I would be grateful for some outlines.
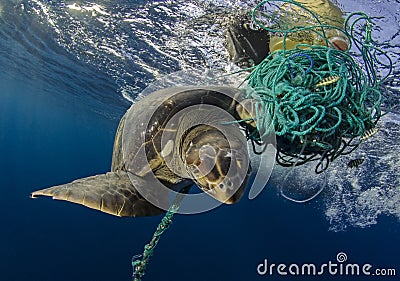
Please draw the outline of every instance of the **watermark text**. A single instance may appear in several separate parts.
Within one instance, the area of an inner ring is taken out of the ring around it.
[[[374,268],[372,264],[366,263],[362,264],[354,263],[347,263],[347,255],[343,252],[339,252],[336,257],[336,261],[330,261],[318,265],[313,263],[305,263],[301,264],[293,263],[289,264],[283,263],[269,263],[267,258],[257,266],[257,273],[260,275],[277,275],[284,276],[288,275],[295,276],[306,276],[329,275],[336,276],[334,275],[349,276],[396,276],[396,268]]]

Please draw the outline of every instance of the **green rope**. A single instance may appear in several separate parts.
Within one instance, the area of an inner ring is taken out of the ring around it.
[[[144,249],[143,254],[134,256],[132,259],[133,275],[133,281],[140,281],[145,274],[145,271],[150,258],[152,256],[162,234],[170,227],[172,223],[172,219],[174,215],[178,210],[181,203],[188,191],[189,191],[190,187],[187,187],[182,190],[175,198],[171,206],[166,213],[159,224],[152,238],[149,243],[145,245]]]
[[[261,22],[260,18],[267,19],[268,15],[260,10],[263,5],[278,0],[266,0],[257,5],[251,13],[256,24],[272,33],[280,34],[283,41],[283,50],[278,50],[272,53],[255,68],[247,78],[247,97],[256,99],[261,106],[261,111],[256,111],[256,121],[259,131],[266,135],[274,131],[277,136],[278,146],[278,163],[284,166],[299,165],[311,160],[332,161],[339,156],[353,151],[360,143],[359,138],[367,131],[375,127],[382,114],[381,110],[382,96],[380,90],[384,81],[392,71],[392,63],[387,54],[377,48],[371,36],[374,19],[362,13],[352,13],[346,19],[343,28],[323,23],[315,13],[297,2],[290,0],[279,1],[295,5],[307,12],[316,23],[309,26],[295,26],[291,28],[269,27]],[[335,50],[326,35],[328,29],[339,30],[349,41],[350,47],[352,42],[361,55],[363,64],[359,64],[348,51]],[[293,49],[286,49],[286,39],[295,37],[296,32],[304,36],[304,32],[309,32],[312,36],[321,38],[325,45],[316,45],[300,43]],[[355,31],[363,20],[365,24],[365,36],[360,39],[355,36]],[[386,75],[379,79],[375,69],[379,64],[387,69]],[[259,141],[263,136],[252,134],[253,140]],[[383,57],[387,63],[382,62]]]

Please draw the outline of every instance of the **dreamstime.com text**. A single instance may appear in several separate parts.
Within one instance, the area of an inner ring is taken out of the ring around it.
[[[281,263],[269,263],[267,259],[263,259],[265,260],[257,266],[257,273],[262,276],[267,275],[267,276],[278,275],[283,276],[287,275],[292,276],[315,276],[319,275],[344,276],[396,276],[396,268],[375,268],[369,263],[360,264],[356,263],[347,263],[347,255],[343,252],[339,252],[336,257],[336,261],[331,261],[318,265],[311,263],[296,264],[296,263],[289,264]]]

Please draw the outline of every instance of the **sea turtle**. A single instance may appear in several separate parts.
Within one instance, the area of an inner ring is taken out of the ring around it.
[[[205,192],[221,202],[234,203],[240,199],[248,182],[250,170],[249,156],[245,137],[237,120],[248,119],[250,114],[240,102],[244,100],[242,91],[236,88],[211,86],[197,87],[168,87],[152,93],[134,103],[122,118],[117,130],[114,145],[111,172],[76,180],[70,183],[36,191],[31,194],[32,198],[39,196],[50,196],[54,199],[70,201],[117,216],[145,216],[161,214],[166,211],[161,203],[165,195],[154,186],[156,182],[172,190],[177,190],[195,183]]]

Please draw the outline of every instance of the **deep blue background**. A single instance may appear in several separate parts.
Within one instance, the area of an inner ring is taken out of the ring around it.
[[[104,172],[109,169],[113,142],[113,136],[118,121],[111,121],[77,105],[60,103],[39,90],[47,86],[44,80],[26,84],[16,78],[12,80],[2,78],[0,135],[1,175],[1,250],[0,268],[3,280],[129,280],[131,272],[130,263],[131,256],[142,251],[142,247],[150,238],[160,218],[117,218],[76,205],[44,199],[29,199],[29,193],[35,189],[69,181],[76,178]],[[335,260],[337,252],[344,251],[352,262],[370,263],[377,267],[396,267],[399,263],[398,255],[400,242],[399,223],[393,218],[382,218],[377,225],[364,229],[351,228],[344,232],[330,232],[328,223],[318,208],[318,203],[299,205],[286,201],[279,197],[272,187],[264,191],[260,197],[253,201],[243,200],[239,204],[221,207],[207,213],[196,215],[177,215],[173,225],[163,237],[148,268],[146,280],[276,280],[270,276],[258,277],[255,267],[266,258],[272,263],[302,263],[313,262],[317,264]],[[350,280],[346,278],[335,277],[335,280]]]
[[[74,68],[68,68],[64,65],[75,66],[78,70],[86,66],[60,50],[58,55],[66,58],[66,63],[59,66],[61,74],[55,72],[44,75],[26,75],[23,65],[34,65],[41,61],[40,56],[33,57],[28,48],[21,48],[15,43],[4,40],[1,46],[8,46],[14,53],[1,53],[0,81],[0,280],[40,280],[81,281],[129,280],[132,273],[130,262],[132,256],[142,252],[143,247],[150,239],[161,217],[141,218],[118,218],[65,202],[41,198],[34,200],[29,198],[29,194],[34,190],[70,181],[79,178],[108,171],[110,167],[114,134],[120,118],[129,105],[121,99],[114,99],[113,103],[102,102],[102,106],[112,108],[114,119],[107,116],[96,103],[91,104],[81,91],[90,91],[89,82],[75,80]],[[350,227],[344,232],[327,231],[329,227],[318,200],[308,204],[296,204],[282,199],[273,187],[269,187],[256,199],[250,202],[246,197],[238,204],[220,207],[207,213],[195,215],[177,215],[172,226],[163,236],[151,260],[144,280],[308,280],[312,278],[279,278],[275,276],[258,276],[256,271],[257,265],[267,258],[270,263],[313,263],[318,264],[335,261],[337,252],[345,252],[352,263],[370,263],[377,268],[397,268],[397,277],[391,277],[386,280],[400,280],[400,225],[397,219],[390,217],[380,217],[378,224],[364,229]],[[97,81],[106,92],[117,91],[113,80],[101,71],[88,67],[85,71],[88,76],[99,77]],[[366,280],[361,278],[334,276],[331,280]],[[46,68],[44,59],[38,69]]]

